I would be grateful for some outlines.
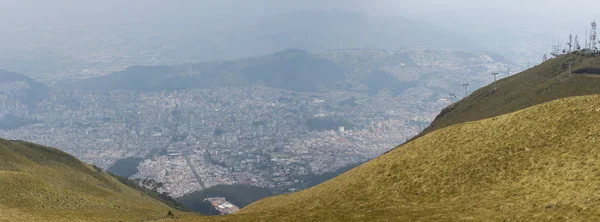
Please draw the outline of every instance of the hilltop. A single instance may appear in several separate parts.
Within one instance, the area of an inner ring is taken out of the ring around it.
[[[315,53],[304,50],[287,50],[268,55],[235,60],[193,63],[170,66],[133,66],[126,69],[109,75],[86,79],[67,85],[71,88],[96,91],[125,90],[144,91],[179,90],[201,88],[262,85],[267,87],[283,89],[299,92],[315,92],[321,90],[344,90],[374,94],[388,88],[395,96],[399,96],[404,100],[418,100],[437,101],[441,95],[447,95],[451,86],[467,81],[481,86],[487,78],[481,78],[478,74],[499,67],[503,67],[511,65],[503,57],[492,53],[451,50],[418,50],[408,49],[393,51],[370,49],[346,49]],[[422,99],[418,95],[424,95]]]
[[[47,86],[42,83],[36,81],[31,78],[24,75],[19,74],[0,69],[0,96],[4,94],[19,101],[24,104],[32,107],[35,106],[36,102],[40,101],[44,99],[48,96],[49,90]]]
[[[131,184],[125,185],[116,178],[93,166],[83,163],[72,156],[56,149],[20,141],[11,141],[0,139],[0,193],[0,221],[122,221],[135,221],[162,218],[166,217],[168,212],[182,213],[151,197],[148,193],[141,190],[133,189]]]
[[[195,88],[205,88],[227,86],[244,86],[260,84],[269,87],[305,92],[317,91],[321,85],[330,86],[344,79],[344,70],[331,61],[312,54],[304,50],[288,50],[266,56],[229,61],[222,61],[190,64],[175,66],[134,66],[119,72],[104,76],[82,80],[72,86],[85,90],[98,90],[103,91],[124,89],[142,91],[177,90]]]
[[[0,113],[0,130],[7,130],[14,129],[31,124],[40,123],[40,121],[34,118],[28,118],[23,115],[24,112],[15,111],[6,106],[6,104],[19,104],[28,108],[33,109],[37,108],[37,103],[45,99],[49,96],[50,90],[47,86],[28,77],[27,76],[3,70],[0,69],[0,103],[3,104],[3,109]]]
[[[598,220],[600,213],[600,197],[597,192],[600,187],[600,181],[596,179],[600,160],[600,151],[597,147],[597,142],[600,138],[600,96],[584,96],[557,100],[512,113],[488,119],[455,125],[427,134],[320,185],[300,192],[265,199],[252,204],[232,216],[213,219],[220,221],[370,221],[450,220],[563,220],[567,219]]]
[[[453,91],[454,85],[459,85],[463,82],[471,82],[473,86],[481,86],[487,83],[487,78],[482,78],[481,73],[502,68],[514,66],[503,57],[494,53],[441,49],[405,49],[394,51],[371,49],[345,49],[325,52],[317,54],[331,60],[346,70],[346,78],[350,81],[358,82],[368,87],[368,92],[376,92],[382,89],[388,89],[395,95],[404,94],[401,99],[406,100],[435,101]]]
[[[581,52],[577,52],[554,58],[523,72],[497,81],[497,90],[493,91],[493,83],[479,89],[460,101],[445,108],[435,119],[419,136],[423,135],[448,126],[460,123],[488,118],[512,112],[556,99],[574,96],[600,94],[600,54],[585,54]],[[568,63],[572,63],[572,75],[569,76]]]

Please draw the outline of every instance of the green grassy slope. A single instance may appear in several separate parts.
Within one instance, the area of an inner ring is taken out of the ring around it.
[[[585,95],[600,94],[600,74],[595,75],[577,74],[568,76],[568,63],[573,62],[572,71],[587,69],[600,69],[600,55],[584,55],[580,53],[572,53],[545,62],[535,67],[518,74],[497,81],[497,91],[493,92],[493,84],[480,88],[467,97],[443,110],[436,118],[429,127],[424,130],[419,136],[423,135],[442,128],[459,123],[483,119],[508,113],[560,98]]]
[[[430,133],[318,186],[292,194],[268,198],[252,204],[233,216],[212,218],[217,221],[384,221],[441,220],[445,221],[468,220],[484,221],[489,220],[515,220],[519,221],[572,219],[589,221],[600,220],[600,151],[600,96],[584,96],[557,100],[512,113],[488,119],[455,125]]]
[[[82,162],[71,156],[59,150],[21,141],[9,141],[0,139],[0,221],[137,221],[165,217],[171,208],[141,192],[124,185],[110,175]]]

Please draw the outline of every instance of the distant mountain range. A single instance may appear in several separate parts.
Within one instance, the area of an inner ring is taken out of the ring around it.
[[[202,63],[177,66],[135,66],[122,71],[106,76],[83,80],[74,85],[80,89],[91,90],[112,90],[123,89],[147,91],[168,90],[195,88],[204,88],[226,86],[242,86],[259,84],[270,87],[287,89],[297,91],[316,91],[321,85],[333,87],[335,83],[344,79],[344,70],[331,61],[309,53],[303,50],[288,50],[264,57],[218,62]]]
[[[511,67],[509,63],[501,56],[490,53],[453,50],[402,50],[396,51],[360,49],[331,50],[323,53],[311,53],[305,50],[287,50],[266,56],[226,61],[195,63],[172,66],[134,66],[110,75],[87,79],[65,85],[69,88],[106,91],[123,89],[141,91],[149,91],[215,87],[260,85],[300,92],[314,92],[324,89],[348,90],[373,94],[385,89],[389,90],[397,96],[412,88],[426,88],[435,92],[445,94],[452,89],[453,85],[460,85],[460,81],[469,81],[475,86],[487,81],[478,76],[477,72],[486,72],[495,67]]]
[[[226,18],[215,20],[198,19],[181,22],[132,23],[106,26],[92,26],[58,27],[50,29],[14,31],[0,35],[0,47],[6,48],[5,54],[0,53],[0,67],[21,72],[43,81],[54,82],[60,80],[70,80],[88,76],[105,75],[128,66],[143,65],[179,64],[192,61],[204,61],[227,60],[266,55],[289,49],[305,49],[312,52],[322,52],[330,50],[346,48],[370,48],[390,50],[394,51],[402,48],[423,49],[490,50],[477,41],[454,32],[431,24],[400,17],[375,16],[337,10],[330,11],[302,11],[237,21]],[[53,42],[53,45],[43,45],[44,42]],[[45,36],[44,41],[40,41],[40,36]]]

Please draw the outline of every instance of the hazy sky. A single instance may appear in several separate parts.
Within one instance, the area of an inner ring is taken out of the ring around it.
[[[400,15],[411,18],[415,18],[431,22],[445,18],[453,18],[463,20],[496,22],[509,24],[528,23],[538,23],[545,21],[552,23],[568,23],[572,21],[591,20],[596,16],[600,17],[600,1],[590,0],[506,0],[500,1],[474,0],[299,0],[159,0],[0,0],[0,23],[3,27],[19,25],[44,25],[86,22],[90,20],[106,19],[108,21],[115,19],[148,19],[152,17],[163,16],[174,18],[185,16],[216,16],[220,15],[235,16],[256,16],[264,14],[270,14],[302,9],[320,10],[337,8],[363,12],[371,14]]]
[[[233,20],[272,14],[279,14],[291,11],[304,10],[323,10],[340,9],[384,16],[402,16],[431,23],[460,32],[465,32],[469,35],[486,34],[474,38],[485,38],[491,35],[497,38],[512,38],[516,36],[524,36],[545,41],[549,45],[553,36],[565,37],[571,29],[577,34],[583,35],[585,30],[593,19],[600,19],[600,0],[509,0],[495,1],[483,0],[293,0],[131,0],[0,0],[0,31],[24,28],[42,28],[50,26],[88,24],[99,24],[108,25],[142,21],[151,22],[155,21],[182,22],[193,20],[229,19]]]

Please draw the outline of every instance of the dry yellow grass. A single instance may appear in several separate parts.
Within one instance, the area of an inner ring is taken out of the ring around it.
[[[559,100],[494,118],[451,126],[428,134],[325,183],[304,191],[265,199],[252,204],[233,216],[209,218],[217,221],[431,221],[436,220],[449,221],[464,220],[487,221],[491,220],[544,221],[568,220],[589,221],[600,221],[600,96],[585,96]]]
[[[0,140],[0,221],[137,221],[165,217],[170,208],[162,203],[122,184],[106,173],[99,171],[69,155],[58,150],[24,142]]]
[[[26,214],[15,209],[6,208],[0,205],[0,222],[21,221],[33,220],[34,221],[41,221],[41,218],[32,216],[33,215]]]
[[[547,61],[539,65],[518,74],[497,81],[497,90],[493,92],[493,84],[480,88],[467,97],[445,109],[431,124],[428,128],[418,135],[422,136],[431,132],[451,125],[488,118],[512,112],[557,99],[575,96],[592,95],[600,94],[600,81],[599,74],[577,74],[569,75],[567,63],[573,63],[572,69],[574,73],[579,70],[588,69],[600,70],[600,55],[588,55],[580,53],[571,53]]]

